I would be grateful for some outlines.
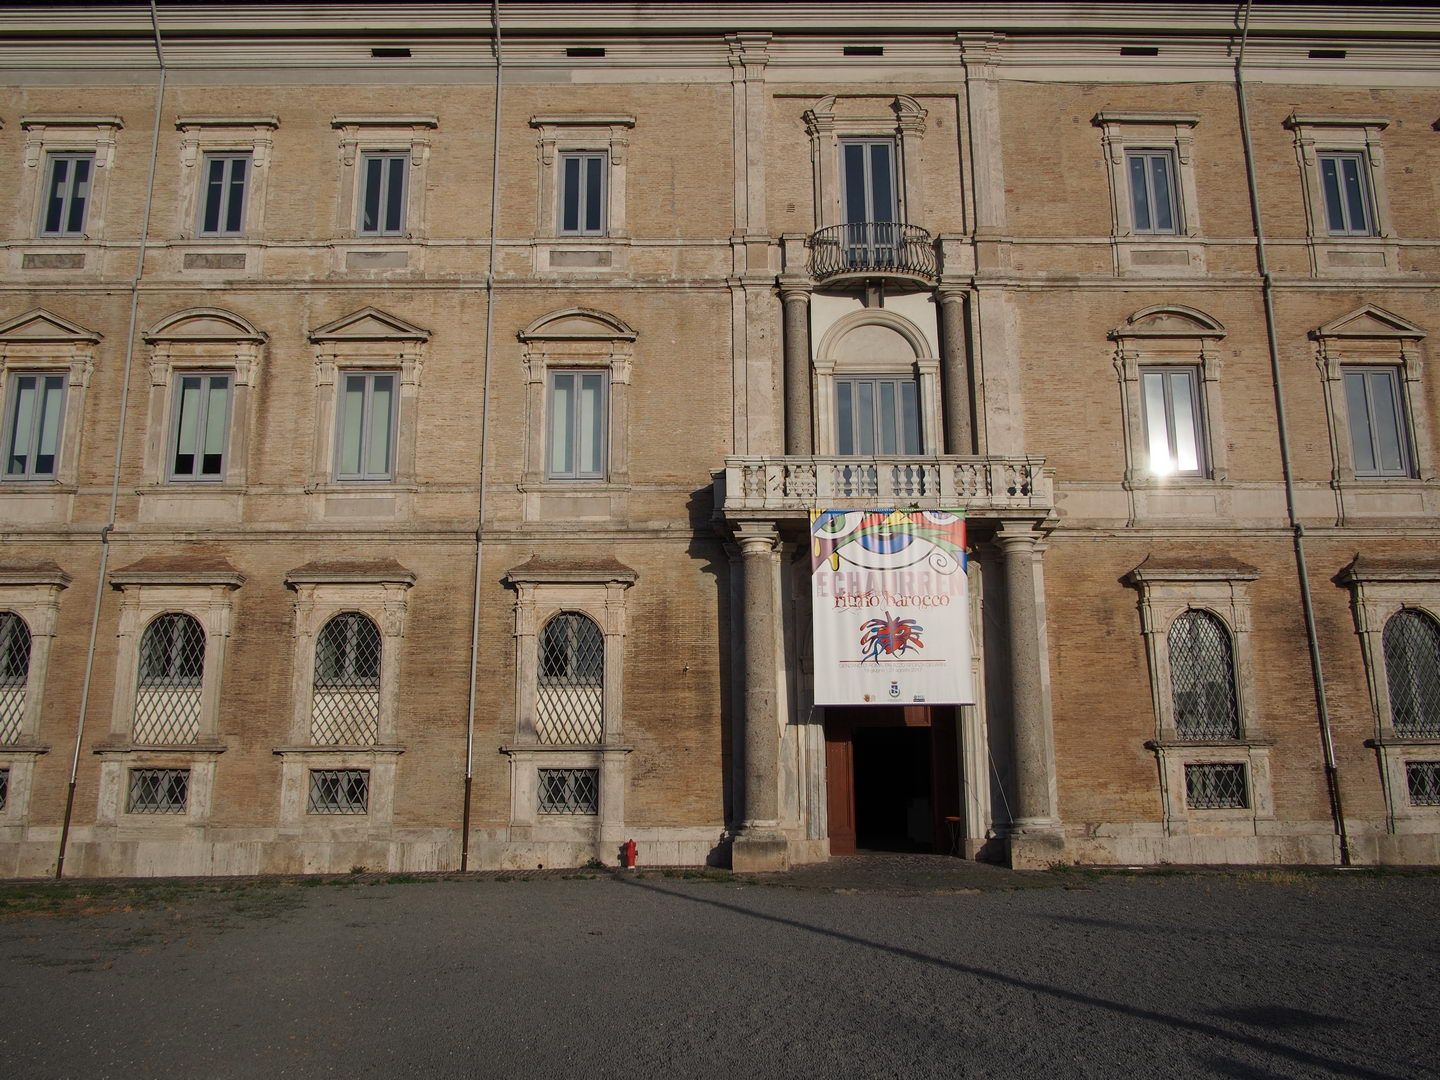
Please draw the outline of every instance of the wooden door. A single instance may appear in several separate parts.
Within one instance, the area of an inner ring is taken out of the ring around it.
[[[832,855],[848,855],[856,852],[856,825],[853,762],[853,726],[841,717],[826,717],[826,780],[830,850]]]

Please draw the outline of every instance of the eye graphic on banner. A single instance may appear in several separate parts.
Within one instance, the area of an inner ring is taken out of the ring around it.
[[[885,701],[944,704],[973,702],[966,561],[966,532],[963,512],[944,510],[823,510],[812,512],[812,622],[815,646],[815,704],[874,704]]]

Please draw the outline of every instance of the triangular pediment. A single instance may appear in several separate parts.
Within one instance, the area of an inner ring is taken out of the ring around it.
[[[266,335],[241,316],[227,310],[215,308],[190,308],[166,316],[144,333],[144,338],[148,343],[171,342],[242,342],[261,343],[266,340]]]
[[[82,343],[95,344],[101,339],[101,335],[44,309],[37,308],[0,324],[0,340],[9,343]]]
[[[521,341],[544,340],[635,340],[637,333],[617,317],[595,309],[571,308],[550,313],[536,320],[518,335]]]
[[[1395,314],[1377,306],[1367,304],[1318,328],[1315,332],[1315,337],[1372,338],[1398,338],[1416,340],[1425,337],[1425,332],[1415,325]]]
[[[425,342],[430,338],[431,332],[373,307],[369,306],[310,331],[310,339],[313,343],[343,341],[402,341]]]
[[[1128,337],[1155,338],[1199,337],[1214,338],[1224,337],[1227,331],[1216,319],[1197,309],[1179,305],[1168,305],[1146,308],[1136,312],[1129,317],[1124,325],[1111,332],[1110,337],[1116,339]]]

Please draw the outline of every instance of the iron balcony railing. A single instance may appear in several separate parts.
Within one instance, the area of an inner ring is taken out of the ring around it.
[[[1053,480],[1040,457],[983,457],[945,456],[923,457],[778,456],[726,458],[720,507],[723,512],[799,512],[827,508],[967,508],[976,512],[1001,510],[1048,511],[1054,503]]]
[[[832,226],[813,233],[809,238],[811,276],[818,282],[845,277],[900,277],[929,282],[938,278],[938,266],[934,244],[929,232],[916,226],[898,222],[868,222]]]

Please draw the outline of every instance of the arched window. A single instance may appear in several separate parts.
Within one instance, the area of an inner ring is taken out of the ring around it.
[[[0,744],[11,744],[19,741],[25,710],[25,697],[30,664],[31,638],[29,628],[18,614],[0,611]]]
[[[1414,609],[1402,609],[1390,618],[1384,628],[1382,640],[1393,725],[1397,735],[1432,738],[1440,737],[1440,629],[1429,615]]]
[[[377,625],[366,614],[351,611],[336,614],[324,626],[316,642],[311,733],[313,743],[327,745],[372,745],[377,742],[380,705],[381,637]]]
[[[134,741],[143,744],[179,744],[197,742],[200,728],[201,701],[206,645],[204,630],[197,619],[185,613],[169,613],[158,616],[147,626],[141,642],[134,722]]]
[[[604,645],[601,630],[592,619],[580,613],[564,612],[555,616],[545,625],[540,638],[536,727],[539,742],[554,744],[599,744],[603,737],[603,687]]]
[[[1202,610],[1189,610],[1179,615],[1170,626],[1168,639],[1175,728],[1179,738],[1191,740],[1238,739],[1241,733],[1236,698],[1234,665],[1229,635],[1217,616]]]

